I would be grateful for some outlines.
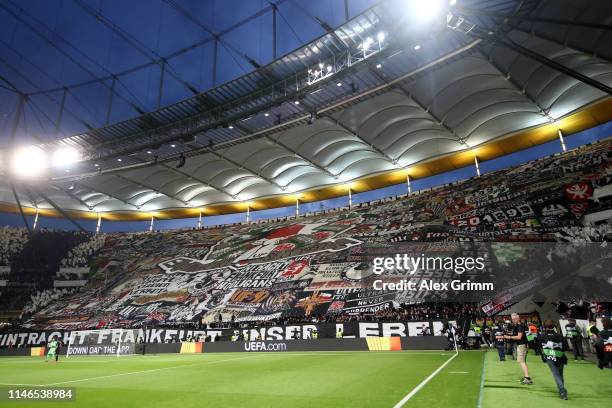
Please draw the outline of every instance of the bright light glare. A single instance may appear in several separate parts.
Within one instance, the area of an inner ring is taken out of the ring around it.
[[[377,38],[379,42],[383,42],[385,38],[385,33],[383,32],[379,32]]]
[[[11,159],[11,167],[14,175],[20,178],[35,178],[43,175],[48,166],[46,154],[40,149],[32,147],[23,147],[14,152]]]
[[[52,158],[52,162],[53,166],[58,167],[68,167],[80,160],[80,156],[79,152],[75,149],[71,147],[59,147],[53,154]]]
[[[449,4],[452,6],[456,5],[457,1],[458,0],[450,0]]]
[[[442,11],[444,7],[445,0],[431,0],[427,1],[419,0],[412,0],[409,4],[409,9],[412,14],[421,22],[425,22],[429,21],[438,16],[442,15]]]

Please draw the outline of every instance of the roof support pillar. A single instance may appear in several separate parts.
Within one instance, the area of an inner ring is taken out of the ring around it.
[[[154,218],[155,220],[154,216],[152,216],[150,221],[149,232],[153,232],[154,226]]]
[[[96,234],[99,234],[101,228],[101,224],[102,218],[100,214],[98,214],[98,216],[96,228]]]
[[[407,175],[406,178],[407,188],[408,194],[410,194],[412,193],[411,180],[410,175]]]
[[[349,211],[352,207],[352,193],[350,185],[348,188],[348,201]]]
[[[559,128],[557,131],[560,142],[562,149],[563,152],[566,152],[567,150],[564,140],[564,137],[562,132]]]
[[[479,161],[477,156],[474,157],[474,158],[476,173],[479,178],[481,175],[481,173],[479,165]]]
[[[200,229],[202,228],[202,224],[203,214],[201,210],[199,213],[198,223],[197,224],[197,228]]]
[[[37,224],[38,224],[39,214],[39,210],[40,209],[36,208],[35,218],[33,223],[32,230],[36,230]]]

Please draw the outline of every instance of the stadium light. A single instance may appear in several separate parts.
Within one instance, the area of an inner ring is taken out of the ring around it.
[[[385,33],[383,32],[379,32],[377,36],[378,41],[379,43],[384,41],[385,37]]]
[[[20,178],[36,178],[42,176],[47,169],[48,165],[47,157],[43,151],[37,147],[23,147],[16,150],[12,155],[10,163],[13,175]]]
[[[422,47],[418,44],[413,47],[415,49],[413,50],[418,50]]]
[[[53,153],[52,158],[52,165],[55,167],[68,167],[77,162],[81,160],[80,153],[75,148],[69,147],[60,147]]]
[[[411,0],[408,5],[409,9],[409,13],[415,17],[419,22],[424,23],[428,22],[438,16],[442,16],[442,12],[445,7],[445,0],[431,0],[427,1],[419,0]]]
[[[382,64],[378,63],[377,65],[376,63],[376,68],[379,69],[382,67]]]
[[[341,81],[340,83],[339,81],[337,84],[338,87],[341,87],[342,85]]]

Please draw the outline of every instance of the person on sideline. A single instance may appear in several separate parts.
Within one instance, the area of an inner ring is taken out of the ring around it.
[[[530,385],[534,383],[529,375],[528,367],[526,361],[528,351],[527,330],[526,326],[520,321],[520,317],[517,313],[513,313],[511,317],[514,329],[513,330],[512,335],[504,335],[501,337],[505,340],[509,340],[515,342],[517,359],[522,369],[524,375],[520,382],[524,385]]]
[[[566,339],[559,333],[555,329],[555,323],[551,320],[546,320],[544,324],[544,332],[541,333],[537,341],[540,348],[542,361],[548,365],[557,386],[560,398],[564,400],[568,400],[567,392],[564,381],[564,367],[567,363],[567,358],[564,352],[568,349]]]

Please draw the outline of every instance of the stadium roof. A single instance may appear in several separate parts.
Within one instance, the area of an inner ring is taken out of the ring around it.
[[[43,178],[31,180],[3,177],[0,186],[1,209],[14,211],[18,200],[31,213],[36,206],[44,214],[57,215],[59,209],[77,217],[103,217],[109,219],[135,219],[197,216],[201,212],[215,214],[292,205],[296,200],[313,201],[346,194],[347,186],[358,192],[405,181],[406,175],[417,178],[468,165],[476,158],[485,160],[556,138],[558,129],[567,134],[605,122],[612,118],[612,107],[606,87],[612,86],[612,2],[602,1],[584,2],[549,0],[463,0],[427,19],[404,1],[383,0],[335,28],[321,24],[328,31],[313,41],[238,78],[165,107],[114,124],[39,145],[40,150],[49,153],[60,146],[77,148],[84,159],[69,169],[49,169]],[[4,150],[4,176],[9,176],[10,151]],[[565,66],[573,72],[560,72]]]

